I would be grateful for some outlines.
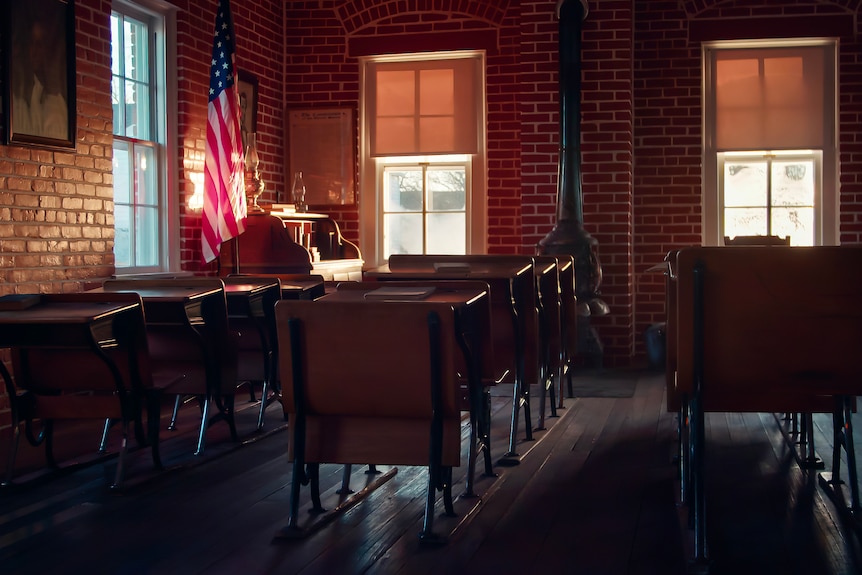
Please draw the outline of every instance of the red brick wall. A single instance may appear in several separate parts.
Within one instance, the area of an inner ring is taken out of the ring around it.
[[[634,30],[632,2],[625,0],[607,0],[602,2],[590,2],[587,17],[583,24],[582,45],[583,57],[582,140],[584,213],[585,227],[599,242],[603,279],[600,291],[610,307],[610,315],[591,320],[604,344],[605,365],[628,365],[634,352],[632,255],[633,247],[633,80],[632,73]]]
[[[204,167],[209,66],[212,50],[212,38],[217,2],[213,0],[170,0],[179,8],[177,21],[179,102],[178,112],[180,187],[181,260],[183,269],[197,271],[203,270],[214,271],[216,263],[201,267],[200,212],[188,210],[188,201],[195,192],[189,174],[203,171]],[[283,156],[284,142],[283,112],[284,76],[283,66],[284,8],[277,0],[231,1],[231,12],[234,22],[236,41],[236,66],[239,71],[253,75],[258,82],[257,138],[261,176],[267,187],[259,201],[266,202],[275,201],[278,194],[283,193],[285,180]]]
[[[110,0],[79,0],[76,4],[77,17],[77,131],[74,148],[57,151],[18,146],[0,146],[0,294],[13,293],[79,291],[78,281],[109,275],[113,270],[113,203],[111,149],[110,57],[108,27]]]

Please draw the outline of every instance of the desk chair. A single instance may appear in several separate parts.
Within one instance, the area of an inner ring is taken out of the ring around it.
[[[107,292],[135,292],[139,290],[176,289],[214,291],[210,296],[190,302],[165,302],[157,299],[143,298],[149,348],[154,368],[158,373],[181,374],[183,378],[171,386],[168,392],[176,395],[175,412],[182,398],[191,398],[198,401],[201,413],[201,419],[195,455],[202,454],[205,447],[205,434],[208,427],[219,421],[224,421],[229,427],[232,440],[238,440],[235,423],[234,408],[237,379],[237,336],[229,330],[226,298],[222,279],[209,277],[193,277],[144,280],[105,280],[103,290]],[[217,412],[210,416],[211,405]],[[106,422],[106,434],[110,422]]]
[[[682,451],[690,476],[681,476],[681,482],[691,482],[690,495],[694,527],[694,561],[706,560],[704,464],[705,439],[704,414],[708,412],[816,412],[833,413],[833,469],[830,480],[821,474],[821,486],[840,499],[842,458],[846,462],[849,479],[846,484],[851,493],[848,511],[858,519],[860,507],[852,433],[849,414],[862,390],[862,308],[857,304],[862,296],[862,250],[857,246],[824,246],[791,248],[737,247],[694,247],[678,251],[673,268],[676,285],[676,384],[683,411],[681,418],[690,448]]]
[[[562,381],[563,357],[563,325],[561,293],[560,262],[556,256],[537,255],[535,261],[536,275],[537,306],[539,310],[540,372],[539,382],[540,388],[539,419],[537,429],[545,429],[546,407],[546,400],[550,400],[551,417],[557,417],[557,393],[556,386]]]
[[[562,381],[564,377],[567,384],[568,397],[574,397],[573,385],[574,363],[577,353],[578,327],[577,323],[578,311],[578,301],[576,295],[574,257],[569,255],[557,255],[559,266],[561,333],[563,358],[563,364],[558,393],[559,408],[563,408],[563,396]]]
[[[275,303],[282,298],[281,283],[278,277],[233,274],[224,278],[225,285],[264,284],[264,288],[257,289],[255,294],[247,297],[227,297],[229,327],[237,339],[237,387],[248,386],[250,401],[255,401],[255,385],[261,385],[261,396],[257,427],[258,430],[263,428],[266,408],[281,397],[275,375],[277,373],[276,334],[274,310]]]
[[[50,467],[58,468],[53,452],[55,421],[88,419],[120,421],[122,428],[122,438],[112,488],[120,488],[124,477],[129,435],[133,432],[138,444],[150,447],[155,468],[160,469],[159,438],[160,401],[162,392],[181,379],[182,375],[154,374],[151,364],[140,296],[132,293],[71,293],[67,294],[41,294],[41,301],[48,303],[96,303],[129,304],[136,306],[112,318],[109,325],[85,326],[83,330],[73,331],[72,327],[57,325],[55,334],[63,340],[61,346],[54,343],[48,346],[31,343],[12,348],[12,376],[1,362],[0,367],[11,406],[13,438],[4,484],[11,484],[20,435],[20,423],[24,423],[26,438],[34,447],[44,443],[46,460]],[[32,326],[16,328],[33,333]],[[147,418],[145,433],[143,418]]]
[[[282,300],[275,306],[283,390],[283,406],[289,418],[288,456],[293,465],[288,526],[281,531],[283,537],[303,536],[299,515],[300,487],[310,483],[313,512],[323,512],[319,489],[319,467],[320,463],[428,466],[428,479],[423,527],[419,539],[428,542],[441,541],[433,532],[435,493],[442,490],[446,513],[454,514],[452,499],[452,467],[460,465],[460,389],[456,374],[455,316],[451,306],[421,302],[364,301],[360,302],[315,302]]]
[[[530,384],[539,382],[539,332],[534,257],[514,254],[427,255],[392,254],[389,259],[388,268],[394,274],[423,270],[433,273],[438,279],[468,279],[488,281],[491,285],[492,317],[495,338],[493,344],[499,376],[497,382],[514,382],[509,441],[509,450],[503,458],[507,465],[516,462],[518,455],[516,447],[520,413],[523,409],[525,440],[533,441],[531,418]],[[499,273],[506,268],[515,269],[529,266],[530,272],[511,277],[497,276],[497,272],[488,272],[495,267]],[[387,280],[386,274],[381,274],[377,278]]]

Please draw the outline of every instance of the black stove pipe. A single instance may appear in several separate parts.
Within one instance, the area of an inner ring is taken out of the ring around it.
[[[604,315],[609,312],[607,304],[597,296],[602,277],[601,267],[598,257],[598,242],[583,227],[583,196],[581,180],[580,125],[581,121],[581,23],[588,11],[586,0],[560,0],[557,6],[559,22],[560,145],[558,176],[557,224],[538,244],[537,253],[550,255],[561,254],[573,255],[575,261],[576,289],[581,316]]]
[[[581,119],[581,79],[582,75],[580,62],[581,46],[581,22],[586,17],[587,7],[579,0],[563,1],[558,6],[559,38],[560,134],[560,156],[558,170],[558,188],[557,215],[558,221],[574,220],[583,226],[583,201],[581,175],[580,127]]]
[[[598,242],[583,227],[583,196],[581,178],[580,128],[581,120],[581,23],[588,11],[586,0],[559,0],[557,7],[559,23],[560,147],[558,172],[557,225],[537,244],[537,253],[549,255],[571,255],[574,259],[577,305],[579,318],[577,324],[578,353],[590,364],[601,367],[603,355],[603,345],[594,327],[590,326],[590,317],[609,314],[608,304],[597,295],[603,277],[598,255]]]

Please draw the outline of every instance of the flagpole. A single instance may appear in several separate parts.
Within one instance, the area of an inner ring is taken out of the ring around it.
[[[239,235],[234,238],[233,255],[233,263],[234,273],[237,274],[241,273],[240,270],[239,241],[240,237]]]
[[[245,164],[241,138],[240,107],[238,89],[236,85],[234,32],[229,0],[218,0],[211,63],[207,118],[203,213],[201,223],[202,257],[204,265],[219,257],[222,245],[237,237],[244,232],[247,207],[245,184]],[[234,242],[233,264],[235,272],[239,273],[239,242]]]

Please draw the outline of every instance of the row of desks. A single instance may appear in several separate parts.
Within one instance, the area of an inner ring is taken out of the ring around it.
[[[471,296],[465,301],[451,301],[470,321],[463,324],[473,326],[469,337],[471,352],[476,354],[476,375],[485,385],[507,381],[513,383],[513,404],[509,446],[506,457],[518,459],[515,448],[519,425],[519,411],[523,407],[526,439],[532,439],[529,385],[547,377],[549,361],[541,356],[551,348],[539,314],[541,280],[572,264],[564,260],[561,266],[546,260],[538,264],[531,257],[433,257],[393,256],[389,266],[366,272],[365,279],[377,282],[406,282],[475,281],[487,286],[486,294],[477,298],[486,311],[476,314],[477,304]],[[28,308],[12,301],[0,314],[0,346],[17,348],[59,345],[55,335],[73,325],[78,335],[62,337],[61,346],[85,346],[98,355],[116,345],[117,335],[114,331],[125,322],[119,318],[136,305],[127,302],[123,305],[97,300],[110,291],[133,292],[141,296],[140,304],[148,325],[180,325],[200,335],[204,326],[218,324],[219,316],[207,302],[221,297],[225,300],[229,317],[250,319],[262,331],[266,331],[267,381],[276,374],[274,329],[266,311],[271,305],[263,300],[267,281],[240,277],[224,279],[223,293],[211,284],[172,286],[144,280],[112,281],[86,295],[42,296],[40,302]],[[313,276],[282,276],[279,280],[282,298],[341,301],[346,298],[361,299],[362,288],[333,291],[326,296],[322,280]],[[211,369],[212,387],[227,391],[236,378],[219,383],[218,369]],[[429,300],[462,297],[451,290],[436,290]],[[563,357],[562,342],[557,338],[557,348],[551,353]],[[5,374],[11,398],[15,395],[11,377]],[[260,422],[268,398],[264,389]],[[202,427],[199,449],[204,445]]]
[[[456,371],[464,375],[466,396],[463,404],[470,412],[472,434],[469,451],[466,495],[471,495],[474,469],[480,453],[485,453],[485,473],[493,473],[489,445],[490,413],[490,386],[500,382],[513,383],[513,400],[508,450],[499,463],[512,465],[520,460],[516,449],[522,409],[525,439],[532,440],[530,385],[551,380],[550,370],[557,369],[556,380],[561,381],[563,357],[571,348],[564,349],[562,331],[565,324],[574,331],[574,273],[572,258],[517,256],[419,256],[393,255],[386,266],[363,272],[364,281],[340,283],[315,302],[306,305],[280,304],[279,325],[293,317],[309,324],[317,324],[332,316],[329,310],[337,307],[343,314],[358,315],[372,303],[389,302],[395,304],[430,308],[443,304],[455,312],[455,329],[444,336],[444,346],[463,352]],[[363,330],[361,336],[333,334],[332,345],[345,347],[345,354],[334,353],[329,361],[342,361],[358,368],[369,360],[346,350],[357,337],[377,338]],[[292,501],[290,526],[285,531],[293,534],[298,524],[296,505]],[[572,315],[563,315],[561,298],[563,290],[571,298],[568,307]],[[282,348],[282,365],[291,364],[294,351]],[[385,337],[379,337],[379,345],[410,345],[404,341],[393,343]],[[295,338],[279,331],[279,347]],[[572,283],[566,291],[560,287],[561,275]],[[286,398],[286,409],[299,410]],[[377,361],[385,361],[386,354],[381,350]],[[302,377],[283,375],[295,382]],[[300,433],[289,424],[290,433]],[[354,305],[357,312],[346,312]],[[315,497],[312,477],[312,502]]]
[[[562,383],[564,367],[574,357],[575,307],[573,259],[568,256],[475,255],[469,256],[451,255],[392,255],[387,265],[364,272],[364,279],[381,282],[432,282],[459,280],[484,281],[489,287],[492,327],[490,340],[486,344],[492,351],[485,361],[491,364],[486,371],[486,379],[493,383],[514,383],[509,443],[503,462],[517,462],[516,445],[520,424],[520,413],[523,412],[525,438],[532,441],[532,433],[530,385],[538,383],[542,391],[539,429],[544,425],[545,392],[551,391],[551,414],[555,416],[554,383]],[[562,387],[558,393],[562,400]]]
[[[283,282],[276,278],[171,278],[160,280],[109,280],[101,287],[84,293],[11,295],[0,298],[0,347],[13,349],[13,376],[1,362],[0,369],[11,404],[16,447],[22,422],[31,444],[45,443],[48,465],[56,466],[52,453],[53,418],[93,417],[120,421],[124,425],[121,457],[126,447],[127,426],[132,426],[140,444],[151,444],[155,463],[159,466],[157,425],[151,425],[145,435],[143,408],[146,397],[160,391],[178,395],[204,395],[203,412],[196,453],[203,452],[206,427],[219,419],[226,420],[236,438],[232,414],[241,344],[230,333],[236,322],[257,332],[250,363],[257,363],[264,385],[258,428],[263,425],[263,413],[269,398],[266,385],[274,376],[274,327],[272,322],[273,286],[278,298],[311,299],[323,293],[323,279],[315,276],[288,277]],[[98,405],[82,402],[80,392],[103,393]],[[11,450],[5,483],[12,482],[16,449]],[[115,487],[122,481],[122,466],[118,466]],[[211,400],[218,412],[207,420]],[[107,426],[99,449],[104,449],[108,430]],[[158,421],[159,413],[150,413],[149,420]],[[36,432],[40,420],[42,429]]]

